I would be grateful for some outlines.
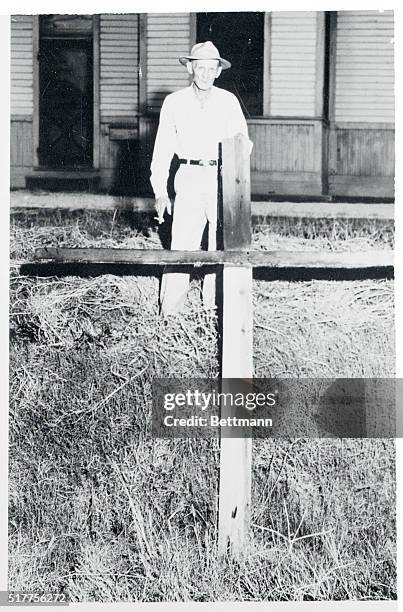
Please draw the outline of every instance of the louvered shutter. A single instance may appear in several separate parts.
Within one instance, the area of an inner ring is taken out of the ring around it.
[[[101,119],[105,117],[133,117],[138,111],[139,36],[138,14],[103,14],[100,18],[100,107]]]
[[[184,66],[179,63],[178,56],[189,54],[190,40],[190,13],[149,13],[147,17],[147,107],[150,112],[158,112],[166,95],[172,92],[187,86],[189,82],[189,76]]]
[[[12,115],[33,115],[33,16],[27,15],[13,15],[11,18],[11,98],[10,102]]]
[[[394,35],[393,11],[340,11],[337,15],[336,72],[335,118],[337,122],[394,122],[394,49],[392,40]]]
[[[269,108],[271,116],[315,116],[316,49],[316,12],[308,11],[300,12],[287,11],[271,13],[270,62]]]

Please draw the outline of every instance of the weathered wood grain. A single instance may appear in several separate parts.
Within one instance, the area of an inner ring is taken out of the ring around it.
[[[247,138],[240,133],[233,139],[225,139],[222,144],[222,181],[223,203],[224,250],[242,250],[250,248],[251,238],[251,213],[250,190],[250,164]]]
[[[252,452],[252,440],[247,435],[247,431],[235,431],[230,428],[221,428],[218,536],[218,553],[223,558],[227,553],[236,558],[240,558],[246,551],[250,527]],[[251,379],[253,375],[253,313],[252,290],[252,268],[247,265],[235,268],[229,265],[224,265],[223,274],[222,343],[222,382],[221,389],[223,393],[234,392],[233,379]],[[251,241],[250,180],[250,162],[248,140],[240,133],[233,138],[222,142],[222,185],[223,237],[224,253],[249,251]],[[223,402],[220,407],[220,417],[224,418],[236,416],[236,408]]]
[[[341,268],[346,269],[383,267],[389,267],[394,265],[394,252],[389,250],[358,252],[353,253],[347,252],[306,252],[284,251],[180,251],[157,249],[153,250],[145,249],[76,248],[46,247],[37,248],[34,255],[35,260],[78,263],[84,263],[162,265],[208,265],[227,264],[233,266],[245,266],[269,268],[302,268],[309,267],[329,269]]]

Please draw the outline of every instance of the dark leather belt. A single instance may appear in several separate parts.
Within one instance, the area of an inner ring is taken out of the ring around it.
[[[201,166],[213,166],[217,165],[217,160],[204,160],[202,159],[198,160],[190,159],[186,159],[180,158],[179,161],[180,164],[185,164]]]

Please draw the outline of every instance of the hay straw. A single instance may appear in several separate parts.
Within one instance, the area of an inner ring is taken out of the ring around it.
[[[67,589],[74,600],[117,601],[205,600],[336,599],[371,597],[394,598],[394,505],[393,442],[386,440],[255,440],[253,454],[253,488],[251,548],[243,564],[219,564],[216,555],[218,440],[164,440],[151,438],[152,379],[156,376],[211,377],[218,375],[216,313],[202,308],[199,279],[193,281],[184,311],[164,324],[158,314],[158,278],[119,276],[44,278],[20,276],[16,265],[11,278],[10,427],[10,552],[9,587],[28,592],[39,584],[49,593]],[[294,283],[254,281],[254,376],[394,376],[393,284],[392,280],[348,282],[316,281]],[[13,261],[31,258],[34,247],[46,245],[160,247],[158,233],[134,227],[120,215],[59,213],[12,216]],[[387,248],[392,243],[387,225],[298,223],[280,220],[254,232],[254,248],[342,249]]]
[[[214,311],[205,311],[201,305],[200,280],[194,280],[184,312],[164,326],[158,315],[158,279],[150,277],[120,277],[108,275],[92,278],[73,277],[41,279],[18,277],[15,271],[12,277],[12,294],[11,317],[13,333],[48,346],[72,348],[88,342],[101,346],[103,351],[117,360],[133,355],[135,345],[139,359],[147,360],[152,371],[186,376],[217,373],[216,342],[217,323]],[[295,283],[254,281],[254,316],[255,376],[393,376],[393,282],[369,280],[352,282],[316,281]],[[18,258],[29,254],[37,246],[43,243],[64,246],[104,246],[142,248],[162,248],[156,228],[132,227],[128,216],[88,212],[78,214],[55,211],[50,215],[14,215],[12,229],[13,255]],[[255,226],[252,247],[267,249],[359,251],[391,245],[391,223],[372,222],[272,219],[270,226]],[[286,230],[288,235],[281,235],[278,230]]]

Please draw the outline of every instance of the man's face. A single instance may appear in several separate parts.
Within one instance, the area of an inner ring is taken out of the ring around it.
[[[215,80],[221,72],[221,67],[219,67],[219,60],[193,60],[191,64],[193,71],[193,80],[197,87],[202,90],[206,90],[210,89],[213,85]]]

